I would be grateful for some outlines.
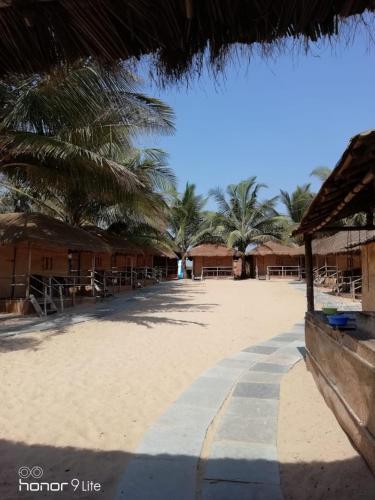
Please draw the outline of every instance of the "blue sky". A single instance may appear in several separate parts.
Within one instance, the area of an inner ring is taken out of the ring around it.
[[[227,67],[225,77],[216,82],[207,74],[193,81],[189,87],[172,85],[162,90],[153,85],[146,85],[145,91],[164,100],[172,106],[176,114],[176,135],[151,139],[153,145],[164,149],[170,154],[170,163],[178,177],[180,190],[188,180],[195,183],[199,192],[206,193],[212,187],[234,183],[253,175],[269,186],[263,197],[277,195],[280,189],[292,190],[298,185],[312,180],[314,189],[318,189],[318,183],[308,176],[313,167],[322,165],[333,167],[346,146],[350,137],[361,131],[375,127],[375,100],[374,93],[375,75],[374,56],[364,35],[359,33],[354,43],[347,48],[342,42],[334,48],[314,49],[307,55],[301,54],[290,57],[285,54],[273,60],[262,60],[258,57],[253,58],[249,65],[245,59]],[[150,145],[149,140],[142,144]]]

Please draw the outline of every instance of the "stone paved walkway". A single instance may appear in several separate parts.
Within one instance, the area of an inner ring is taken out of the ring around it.
[[[282,500],[277,455],[277,430],[279,393],[281,377],[304,355],[304,323],[299,323],[290,331],[279,335],[260,344],[250,347],[231,357],[224,359],[201,375],[171,406],[148,431],[121,479],[115,499],[141,500]]]

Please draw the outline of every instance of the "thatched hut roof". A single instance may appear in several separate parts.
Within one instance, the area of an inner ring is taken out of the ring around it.
[[[301,251],[299,246],[293,245],[295,246],[288,245],[284,245],[275,241],[268,241],[247,252],[247,255],[260,256],[274,255],[281,256],[283,255],[288,256],[296,256],[301,255]]]
[[[137,255],[144,254],[144,250],[120,236],[102,229],[95,226],[85,226],[83,229],[98,238],[106,244],[110,246],[114,252],[121,253],[129,255]]]
[[[235,256],[238,252],[233,249],[223,245],[211,244],[202,244],[193,248],[186,253],[186,257],[231,257]]]
[[[4,245],[7,244],[14,244],[22,242],[29,242],[47,248],[51,247],[66,248],[73,250],[100,252],[111,252],[110,246],[98,238],[88,233],[82,229],[71,226],[63,222],[46,215],[37,213],[8,213],[4,214],[0,214],[0,243]]]
[[[267,0],[260,2],[252,0],[46,0],[0,0],[0,76],[13,71],[25,73],[45,70],[57,63],[74,61],[80,58],[92,57],[106,63],[140,57],[149,54],[153,55],[158,71],[168,78],[177,79],[187,71],[200,71],[205,52],[209,50],[209,61],[214,69],[220,69],[230,46],[239,43],[250,48],[263,45],[266,53],[273,42],[279,46],[281,40],[286,37],[300,38],[304,42],[315,41],[323,37],[335,35],[338,31],[340,20],[375,8],[373,0],[337,0],[333,2],[325,0],[304,1],[286,0],[281,1]]]
[[[329,237],[314,239],[312,243],[312,250],[314,255],[327,255],[359,251],[361,245],[375,238],[375,231],[357,230],[359,231],[345,231],[339,232]]]
[[[366,212],[375,208],[375,172],[374,168],[375,146],[375,129],[370,131],[358,134],[351,139],[347,148],[329,177],[324,183],[304,216],[296,233],[311,234],[317,231],[322,230],[336,221],[359,212]]]

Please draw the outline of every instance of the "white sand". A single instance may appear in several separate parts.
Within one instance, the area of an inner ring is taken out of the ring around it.
[[[294,322],[303,318],[305,300],[302,293],[294,290],[285,283],[272,282],[217,280],[202,282],[171,283],[164,288],[164,292],[139,302],[126,312],[102,321],[94,321],[72,327],[61,333],[24,335],[1,342],[0,389],[0,437],[3,441],[0,448],[0,470],[7,484],[1,484],[0,498],[15,498],[16,470],[19,465],[39,465],[45,468],[45,478],[59,480],[76,476],[104,483],[105,498],[110,498],[111,488],[126,464],[128,453],[134,449],[147,428],[199,374],[222,358],[289,328]]]
[[[325,404],[323,398],[317,388],[312,376],[307,370],[304,362],[300,362],[282,379],[278,436],[278,447],[283,491],[286,500],[375,500],[375,479],[367,467],[364,461],[352,446],[347,436],[339,426],[333,414]]]
[[[0,499],[17,499],[17,468],[22,465],[39,465],[44,467],[44,480],[63,481],[76,477],[101,482],[105,492],[100,498],[109,499],[131,452],[135,449],[146,429],[199,374],[222,358],[288,329],[303,318],[305,307],[305,295],[282,282],[214,280],[201,283],[168,283],[161,293],[137,302],[124,312],[101,321],[93,321],[68,328],[64,332],[26,335],[0,340]],[[303,393],[298,403],[304,405],[309,394]],[[94,498],[90,493],[78,498]],[[59,493],[58,498],[72,498]]]

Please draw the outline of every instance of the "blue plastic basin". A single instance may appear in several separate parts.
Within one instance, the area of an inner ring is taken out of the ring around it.
[[[331,315],[327,317],[328,319],[329,324],[332,326],[346,326],[348,322],[349,318],[348,316],[344,315]]]

